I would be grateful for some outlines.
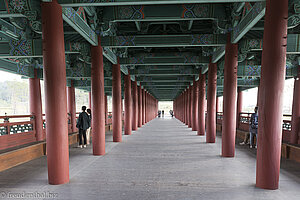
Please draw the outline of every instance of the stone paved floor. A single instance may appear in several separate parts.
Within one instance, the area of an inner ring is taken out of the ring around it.
[[[47,178],[46,157],[40,158],[0,173],[0,199],[7,199],[7,195],[16,193],[27,194],[31,192],[42,195],[49,192],[55,194],[56,199],[79,199],[138,200],[157,199],[166,200],[215,199],[230,200],[239,199],[243,200],[248,199],[279,199],[300,200],[300,164],[289,161],[283,160],[280,178],[280,189],[273,191],[259,189],[255,187],[255,150],[251,150],[246,147],[237,146],[235,158],[220,158],[221,141],[218,136],[216,144],[205,144],[205,137],[199,136],[181,123],[175,119],[166,118],[153,120],[129,136],[123,136],[123,142],[118,144],[112,142],[111,133],[107,137],[107,155],[100,157],[91,156],[91,147],[84,149],[70,148],[70,184],[56,186],[47,184]]]

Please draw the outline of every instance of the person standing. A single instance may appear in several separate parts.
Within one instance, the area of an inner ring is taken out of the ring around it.
[[[254,111],[256,112],[251,115],[250,124],[250,148],[254,148],[254,143],[253,138],[254,140],[254,136],[255,134],[256,142],[255,148],[257,148],[257,137],[258,121],[258,107],[255,107]]]
[[[86,134],[87,140],[87,144],[88,146],[91,142],[91,133],[90,135],[91,131],[91,121],[92,116],[91,113],[91,109],[87,109],[87,113],[89,117],[90,125],[90,127],[87,129]]]
[[[82,111],[79,116],[76,127],[79,129],[79,146],[77,147],[81,148],[84,147],[85,149],[87,142],[86,131],[90,126],[90,118],[86,112],[86,106],[82,106]],[[84,140],[84,141],[83,145],[82,143],[82,136]]]

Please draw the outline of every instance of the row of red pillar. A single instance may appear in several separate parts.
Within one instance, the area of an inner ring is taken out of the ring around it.
[[[282,135],[282,116],[283,94],[285,75],[286,50],[287,38],[288,0],[266,0],[266,7],[262,59],[261,77],[258,96],[259,116],[258,141],[256,176],[256,186],[261,188],[270,189],[278,189],[280,164]],[[233,157],[235,153],[235,141],[237,121],[237,87],[238,45],[231,43],[230,34],[228,36],[225,53],[224,78],[222,138],[222,157]],[[204,135],[205,124],[203,99],[205,98],[205,90],[202,89],[205,84],[204,75],[200,74],[199,81],[195,82],[175,100],[174,104],[175,116],[194,130],[197,130],[199,135]],[[210,63],[208,74],[207,99],[206,141],[209,143],[214,143],[216,134],[216,93],[217,63]],[[292,122],[293,126],[292,131],[291,142],[297,143],[298,138],[300,110],[299,100],[300,92],[298,78],[295,82],[293,113]],[[197,98],[197,87],[199,87],[198,104],[198,109],[196,104]],[[238,105],[239,111],[242,107]]]
[[[132,130],[136,130],[143,125],[147,123],[156,117],[156,111],[157,103],[158,101],[144,89],[140,86],[138,86],[136,81],[131,81],[130,74],[124,76],[125,98],[125,110],[124,131],[125,135],[131,135],[132,131]]]
[[[76,132],[76,128],[75,88],[73,86],[66,88],[66,75],[64,37],[63,28],[62,9],[56,0],[52,0],[52,2],[44,2],[41,4],[42,14],[43,49],[45,96],[46,126],[47,157],[48,171],[48,179],[50,184],[63,184],[69,182],[69,156],[68,133],[68,118],[67,113],[70,113],[71,125],[71,131]],[[91,92],[89,96],[90,101],[88,106],[92,108],[92,127],[93,149],[93,155],[105,155],[105,125],[107,121],[107,97],[104,92],[103,51],[98,38],[98,46],[91,46]],[[139,86],[137,86],[137,81],[130,81],[130,75],[125,75],[125,108],[124,133],[129,136],[132,130],[136,130],[157,116],[158,102],[153,96]],[[122,107],[121,84],[121,73],[119,64],[112,65],[112,112],[113,142],[122,142]],[[36,119],[36,134],[39,141],[44,140],[42,132],[42,123],[43,125],[40,81],[35,71],[35,78],[30,79],[30,110]]]

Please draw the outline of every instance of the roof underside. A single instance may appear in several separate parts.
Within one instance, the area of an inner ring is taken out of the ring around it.
[[[135,80],[158,100],[173,100],[198,78],[200,73],[207,74],[209,59],[218,64],[217,96],[223,96],[223,75],[225,47],[227,34],[231,34],[231,42],[239,44],[238,86],[243,90],[250,88],[257,87],[259,83],[265,8],[265,2],[256,0],[249,1],[233,0],[190,0],[186,1],[172,0],[97,0],[93,1],[79,0],[58,0],[63,10],[67,78],[67,82],[70,86],[72,80],[75,87],[85,90],[90,90],[91,63],[90,52],[90,45],[97,45],[97,37],[101,37],[101,44],[104,50],[105,92],[110,96],[112,87],[111,66],[117,62],[117,57],[119,57],[122,75],[130,73],[132,80]],[[21,0],[18,5],[11,1],[0,0],[0,69],[20,74],[26,77],[33,77],[33,68],[38,68],[40,77],[42,78],[42,53],[41,14],[39,1]],[[289,0],[289,11],[287,59],[287,78],[295,76],[298,65],[300,22],[292,19],[299,17],[300,5],[299,0]]]

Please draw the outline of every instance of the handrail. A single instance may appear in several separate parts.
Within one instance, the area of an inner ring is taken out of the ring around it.
[[[0,116],[0,119],[13,118],[20,118],[33,117],[33,115],[6,115],[4,116]]]

